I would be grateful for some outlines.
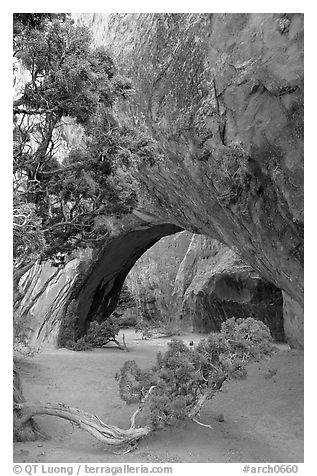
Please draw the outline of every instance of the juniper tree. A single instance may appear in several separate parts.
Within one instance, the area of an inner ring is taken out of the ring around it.
[[[159,155],[155,143],[142,131],[119,125],[113,116],[113,108],[117,101],[126,101],[133,92],[130,81],[120,75],[110,54],[103,47],[93,48],[90,31],[85,26],[76,26],[66,14],[15,14],[14,29],[15,60],[22,67],[26,79],[20,92],[13,105],[14,127],[13,171],[14,175],[14,267],[15,285],[36,259],[47,259],[59,252],[71,253],[78,246],[100,246],[108,236],[108,215],[120,216],[131,211],[137,204],[137,186],[132,173],[137,164],[146,162],[152,165]],[[70,146],[67,135],[70,129],[77,138]]]
[[[97,150],[92,124],[96,125],[96,116],[107,113],[117,99],[124,96],[130,87],[128,82],[118,75],[113,61],[104,48],[92,49],[89,30],[81,26],[75,26],[68,18],[56,18],[40,21],[35,17],[32,29],[29,21],[26,28],[16,28],[15,44],[19,45],[15,53],[17,59],[27,73],[27,80],[20,95],[14,102],[13,108],[14,118],[14,216],[15,260],[21,269],[35,257],[51,253],[64,244],[72,237],[77,240],[85,233],[88,239],[94,225],[94,218],[111,210],[111,203],[119,202],[123,210],[131,196],[121,197],[118,183],[113,178],[113,168],[108,156],[107,165],[101,155],[101,150]],[[65,141],[65,124],[68,120],[81,127],[88,137],[80,150],[76,149],[62,156],[59,150]],[[20,24],[17,18],[15,24]]]

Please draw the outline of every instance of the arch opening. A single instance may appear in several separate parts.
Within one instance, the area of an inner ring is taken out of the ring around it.
[[[283,299],[281,290],[261,277],[228,247],[204,235],[196,235],[186,232],[176,225],[164,224],[130,231],[116,238],[108,245],[81,286],[77,296],[77,316],[76,339],[84,336],[91,322],[96,321],[101,322],[107,319],[116,309],[122,288],[129,274],[139,260],[144,256],[154,252],[155,246],[164,236],[168,240],[176,240],[181,231],[190,235],[185,252],[173,276],[173,286],[167,310],[179,330],[203,333],[220,330],[222,322],[231,317],[255,317],[268,325],[275,340],[284,342],[283,311]],[[158,320],[162,309],[158,304],[158,298],[149,295],[145,304],[148,308],[144,313],[149,317],[149,306],[153,308]],[[162,249],[160,254],[156,258],[163,261],[162,266],[171,266],[171,256]]]
[[[77,338],[83,337],[91,321],[96,320],[100,322],[108,318],[115,309],[118,301],[123,284],[127,275],[136,262],[143,254],[163,237],[176,233],[183,230],[179,226],[171,224],[162,224],[135,230],[124,234],[112,240],[83,283],[78,292],[74,297],[77,301],[77,311],[78,315],[77,328]]]

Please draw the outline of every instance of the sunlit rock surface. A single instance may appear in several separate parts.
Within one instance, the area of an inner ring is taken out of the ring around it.
[[[191,329],[197,332],[214,332],[220,330],[222,322],[231,317],[242,318],[252,317],[262,321],[269,327],[275,340],[284,342],[283,313],[283,301],[281,291],[272,284],[260,277],[251,267],[247,265],[231,250],[217,241],[201,235],[193,235],[189,248],[180,266],[175,282],[173,297],[172,301],[175,315],[182,329]]]
[[[85,272],[85,264],[91,260],[91,252],[88,251],[84,253],[79,253],[78,257],[70,260],[64,268],[54,267],[51,262],[41,263],[37,263],[24,275],[19,284],[21,294],[23,297],[15,314],[14,325],[15,337],[18,343],[26,343],[32,348],[39,349],[43,343],[55,345],[62,317],[64,313],[64,309],[67,305],[70,293],[81,274]]]

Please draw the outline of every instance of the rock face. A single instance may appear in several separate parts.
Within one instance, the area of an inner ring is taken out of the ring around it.
[[[64,308],[68,302],[69,295],[80,274],[84,272],[84,263],[91,260],[90,253],[81,253],[78,258],[70,260],[65,267],[61,269],[52,266],[49,262],[42,264],[37,263],[24,275],[19,284],[23,298],[15,312],[14,327],[16,341],[20,343],[27,343],[32,349],[38,349],[43,342],[55,345],[60,323]]]
[[[284,342],[283,315],[283,301],[281,291],[272,284],[264,280],[249,266],[244,263],[234,252],[215,240],[199,235],[193,235],[189,248],[179,269],[175,283],[172,301],[175,315],[182,329],[192,329],[197,332],[214,332],[220,330],[222,322],[231,317],[238,317],[245,318],[250,316],[262,321],[269,327],[275,340]]]
[[[292,348],[304,349],[304,316],[303,309],[298,303],[298,302],[289,297],[286,293],[283,292],[283,304],[284,326],[285,335],[287,336],[287,340]]]
[[[282,290],[302,307],[303,303],[303,14],[297,14],[87,14],[79,19],[91,26],[96,44],[104,44],[114,53],[121,71],[132,79],[135,95],[117,111],[119,120],[145,126],[164,152],[164,160],[150,167],[144,167],[139,177],[151,198],[152,211],[184,229],[216,238],[235,251],[263,277]]]

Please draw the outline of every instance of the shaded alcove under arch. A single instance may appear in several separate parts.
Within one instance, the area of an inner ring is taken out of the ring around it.
[[[142,228],[127,232],[113,239],[106,247],[104,251],[98,259],[74,296],[77,302],[77,333],[76,338],[82,337],[85,333],[91,321],[96,320],[100,322],[108,318],[116,307],[125,278],[138,259],[142,256],[144,252],[150,248],[163,237],[180,232],[183,229],[173,224],[161,224]]]

